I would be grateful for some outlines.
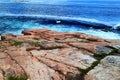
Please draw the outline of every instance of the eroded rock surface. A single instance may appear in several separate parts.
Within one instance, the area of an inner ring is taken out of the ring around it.
[[[4,80],[10,75],[24,75],[22,74],[28,75],[29,80],[71,80],[69,79],[76,80],[119,80],[120,73],[119,66],[120,68],[119,61],[119,53],[120,49],[119,40],[106,40],[95,36],[87,35],[83,33],[62,33],[49,30],[45,29],[38,29],[34,30],[29,30],[21,32],[25,35],[7,35],[5,34],[1,36],[2,41],[0,41],[0,80]],[[113,64],[107,60],[112,58],[110,55],[117,55],[112,57],[114,58],[113,63]],[[100,65],[96,66],[92,67],[96,61]],[[101,63],[98,62],[102,59]],[[109,56],[104,59],[103,59],[106,56]],[[84,71],[88,71],[86,72],[84,74]],[[108,72],[109,70],[110,68],[110,72]],[[103,73],[105,74],[107,75],[103,75]],[[117,78],[112,78],[115,77]]]
[[[94,68],[94,69],[89,72],[88,73],[86,77],[87,79],[85,80],[120,80],[120,56],[108,56],[106,57],[102,60],[101,61],[99,65]]]

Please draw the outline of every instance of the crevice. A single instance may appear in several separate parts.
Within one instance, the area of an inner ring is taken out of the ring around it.
[[[106,41],[104,42],[111,43],[111,42],[107,40],[103,40]]]
[[[114,53],[118,51],[115,49],[113,51],[108,54],[104,54],[103,56],[103,54],[101,55],[95,54],[94,57],[98,60],[94,62],[93,62],[91,66],[86,69],[80,69],[78,70],[82,73],[79,75],[82,79],[79,80],[85,80],[84,78],[86,74],[97,66],[98,66],[98,65],[102,59],[103,59],[107,56],[116,54]],[[78,80],[79,79],[76,79],[74,80]]]
[[[37,47],[39,46],[39,42],[37,41],[12,41],[14,42],[10,45],[14,46],[18,46],[21,45],[25,43],[29,43],[27,44]]]
[[[38,61],[47,66],[47,67],[55,71],[55,72],[58,72],[61,75],[65,76],[61,71],[53,69],[52,67],[46,64],[43,61],[32,55],[32,53],[31,52],[29,52],[30,56],[38,60]],[[49,70],[47,69],[47,70]],[[52,77],[51,78],[52,79]],[[49,72],[49,71],[48,71]],[[50,74],[50,73],[49,73]]]
[[[116,49],[112,48],[110,49],[114,49],[108,54],[97,54],[97,52],[94,56],[94,58],[97,58],[95,59],[100,60],[106,57],[107,56],[112,55],[116,55],[114,54],[118,52],[118,50]]]
[[[0,69],[2,72],[3,80],[5,80],[5,72],[1,67]]]
[[[79,73],[77,74],[71,73],[73,72],[68,72],[66,75],[62,72],[59,70],[57,70],[46,64],[41,60],[36,57],[35,57],[30,53],[32,57],[36,58],[38,60],[42,63],[46,65],[48,67],[53,70],[56,70],[54,71],[59,73],[59,74],[64,76],[65,78],[65,80],[84,80],[82,76],[84,74]],[[78,71],[80,70],[77,68],[75,68],[79,70]],[[47,59],[49,58],[44,58]],[[51,60],[50,58],[49,60]],[[54,61],[53,59],[52,61]],[[57,60],[56,62],[58,62]],[[60,62],[59,61],[59,63],[60,63]],[[66,64],[65,63],[65,65],[66,65]]]
[[[108,54],[104,54],[98,55],[100,54],[94,54],[94,57],[98,60],[94,62],[93,62],[91,66],[89,68],[85,69],[79,69],[77,68],[80,72],[81,73],[76,75],[69,73],[66,75],[61,72],[62,71],[56,70],[54,71],[59,72],[57,73],[64,75],[66,80],[86,80],[84,79],[86,74],[91,70],[95,68],[100,62],[101,60],[107,56],[112,55],[113,55],[119,50],[112,48],[114,50],[112,51]],[[44,64],[45,64],[45,63],[36,57],[35,58],[37,59]],[[54,69],[48,65],[47,64],[48,67],[53,69],[54,70]],[[32,57],[35,57],[32,55],[31,53]]]
[[[90,53],[94,53],[88,50],[89,49],[81,48],[77,47],[70,44],[68,44],[69,46],[74,47],[78,49],[82,49]]]
[[[39,47],[43,50],[50,50],[59,49],[63,49],[65,47],[59,47],[51,48],[53,47],[49,48],[45,48],[41,46]]]
[[[25,75],[27,75],[27,74],[23,67],[13,58],[10,54],[6,52],[6,53],[11,59],[12,60],[16,63],[14,64],[17,64],[22,70]]]
[[[29,55],[34,58],[38,60],[40,62],[47,66],[49,68],[53,70],[55,70],[55,72],[57,72],[62,75],[65,76],[66,80],[86,80],[84,78],[87,73],[91,70],[95,68],[100,62],[101,60],[107,56],[112,55],[113,55],[119,50],[112,48],[114,50],[112,51],[108,54],[94,54],[94,56],[92,56],[98,60],[94,62],[93,62],[91,66],[86,69],[81,69],[77,68],[80,72],[80,74],[76,74],[78,75],[71,73],[66,74],[66,75],[59,70],[56,70],[52,67],[46,64],[44,63],[46,62],[44,62],[38,58],[31,54],[33,53],[29,52]],[[7,53],[11,58],[13,60],[14,60],[16,64],[18,64],[23,70],[25,72],[21,65],[19,64],[18,63],[17,61],[12,58],[12,56]],[[69,45],[72,47],[74,47],[78,49],[82,49],[77,47],[76,47],[72,45],[68,44]],[[91,53],[91,52],[87,50],[87,51]],[[52,60],[53,59],[50,59],[48,60]],[[86,50],[85,48],[84,50]],[[48,59],[47,57],[46,59]],[[56,62],[58,62],[57,60]],[[111,47],[110,46],[110,48],[111,48]],[[50,50],[51,50],[51,49],[50,48]],[[55,60],[53,60],[53,61],[54,61]],[[59,61],[59,63],[60,63],[60,62]],[[48,70],[48,72],[49,72],[49,71]]]
[[[43,62],[43,61],[32,55],[31,51],[30,53],[31,57],[35,58],[42,63],[48,67],[54,70],[54,69]],[[59,70],[58,72],[60,72]],[[55,71],[56,71],[56,70],[55,69]]]

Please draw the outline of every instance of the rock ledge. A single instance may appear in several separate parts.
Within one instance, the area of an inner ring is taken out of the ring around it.
[[[37,29],[35,30],[28,30],[21,32],[25,35],[2,34],[0,44],[0,80],[7,80],[8,76],[11,75],[16,75],[20,76],[24,74],[28,76],[28,80],[120,80],[120,58],[119,54],[120,50],[120,40],[106,40],[95,36],[89,35],[87,35],[83,33],[62,33],[53,31],[46,29]],[[96,65],[93,64],[97,61]]]

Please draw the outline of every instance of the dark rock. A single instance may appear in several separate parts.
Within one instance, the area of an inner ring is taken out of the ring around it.
[[[96,51],[95,53],[100,55],[105,54],[110,54],[113,50],[113,49],[102,46],[96,46],[95,52]]]

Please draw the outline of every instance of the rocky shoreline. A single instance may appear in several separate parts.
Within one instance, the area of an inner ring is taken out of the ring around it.
[[[0,80],[7,80],[7,79],[10,75],[15,76],[21,76],[26,75],[28,78],[25,80],[120,80],[120,40],[108,40],[100,38],[95,36],[89,35],[82,33],[62,33],[53,31],[46,29],[37,29],[35,30],[30,30],[22,31],[23,35],[5,34],[4,33],[1,37],[0,46]]]

